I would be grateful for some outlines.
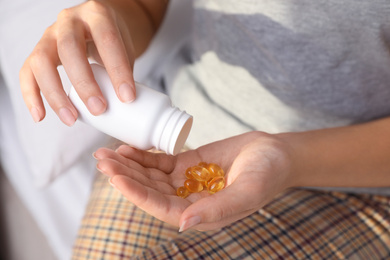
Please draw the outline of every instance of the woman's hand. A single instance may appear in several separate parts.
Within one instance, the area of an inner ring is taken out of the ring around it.
[[[118,97],[123,102],[131,102],[135,97],[135,90],[132,69],[136,55],[131,35],[127,22],[130,18],[123,19],[114,8],[100,1],[87,1],[86,3],[64,10],[58,15],[58,20],[47,29],[31,54],[26,60],[20,72],[20,80],[23,97],[34,121],[38,122],[45,117],[45,110],[40,91],[46,99],[51,107],[65,124],[71,126],[77,118],[77,112],[64,91],[57,70],[57,66],[62,64],[73,85],[81,98],[93,115],[99,115],[105,111],[107,104],[94,78],[88,60],[88,56],[103,64],[108,72]],[[143,17],[128,14],[132,17]],[[139,23],[138,28],[143,26]],[[135,7],[131,9],[140,9]]]
[[[94,154],[98,161],[97,167],[102,172],[111,177],[111,183],[129,200],[150,214],[163,221],[180,227],[181,231],[194,227],[200,230],[210,230],[223,227],[248,215],[260,209],[276,195],[293,184],[290,174],[290,160],[288,145],[274,136],[259,132],[252,132],[217,142],[174,156],[137,150],[125,145],[118,148],[115,152],[105,148],[100,149]],[[205,192],[191,194],[185,199],[176,196],[176,189],[184,183],[185,177],[184,173],[187,168],[197,164],[202,161],[219,164],[226,173],[226,188],[212,195]]]

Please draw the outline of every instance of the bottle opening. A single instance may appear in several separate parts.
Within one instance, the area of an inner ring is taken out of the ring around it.
[[[192,116],[191,118],[190,116],[185,122],[181,130],[176,139],[176,142],[173,149],[172,154],[175,155],[179,153],[182,149],[188,137],[192,126],[193,120]]]
[[[170,116],[166,124],[162,133],[161,138],[159,142],[159,149],[166,151],[169,154],[175,155],[179,153],[183,147],[187,139],[190,132],[192,125],[193,121],[193,117],[184,112],[176,108],[175,107],[173,112]]]

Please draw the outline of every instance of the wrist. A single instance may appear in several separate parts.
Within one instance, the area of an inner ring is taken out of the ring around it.
[[[291,134],[269,134],[262,132],[254,132],[257,133],[256,139],[260,140],[259,145],[263,151],[264,156],[268,159],[269,165],[271,169],[279,183],[279,188],[282,190],[299,186],[299,182],[300,176],[298,176],[299,171],[297,169],[297,155],[294,147],[290,139],[292,138]]]
[[[304,179],[306,178],[303,173],[307,172],[307,169],[309,162],[303,158],[305,153],[303,149],[304,148],[303,141],[301,137],[300,133],[287,132],[285,133],[275,134],[275,137],[280,140],[283,145],[286,156],[286,160],[288,160],[289,169],[288,170],[288,180],[287,182],[288,188],[299,187],[304,186]]]

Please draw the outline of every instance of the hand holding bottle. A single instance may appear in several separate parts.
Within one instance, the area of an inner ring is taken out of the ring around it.
[[[88,1],[80,5],[64,10],[59,14],[56,22],[46,30],[41,39],[25,62],[20,72],[20,80],[23,97],[28,108],[35,122],[41,121],[45,116],[45,109],[41,95],[41,92],[51,107],[65,124],[71,126],[77,118],[77,111],[68,98],[61,83],[56,67],[62,63],[72,84],[92,115],[99,115],[106,110],[107,104],[94,78],[88,61],[89,57],[104,65],[110,77],[112,84],[119,99],[123,102],[130,102],[135,99],[135,88],[132,70],[135,58],[144,51],[154,34],[164,15],[166,7],[166,1],[153,1],[146,3],[141,8],[137,2],[124,0],[108,1],[102,0],[98,1]]]
[[[73,104],[77,109],[79,114],[80,120],[90,125],[111,136],[139,149],[147,150],[153,148],[164,151],[169,154],[176,154],[180,152],[189,134],[192,124],[192,117],[186,113],[173,106],[168,96],[162,93],[147,87],[139,83],[135,83],[137,94],[137,99],[133,102],[129,104],[120,102],[117,98],[113,89],[109,76],[104,68],[97,64],[91,64],[94,77],[108,103],[108,107],[106,112],[99,116],[91,115],[79,96],[76,92],[74,87],[70,87],[69,97]]]

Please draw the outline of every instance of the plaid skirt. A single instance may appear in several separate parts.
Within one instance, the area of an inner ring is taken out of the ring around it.
[[[179,233],[177,228],[160,221],[137,208],[117,191],[109,185],[105,176],[98,174],[73,250],[72,260],[161,259],[301,259],[390,259],[390,197],[365,194],[354,194],[303,189],[290,189],[279,195],[270,203],[258,212],[219,230],[203,232],[192,230]]]

